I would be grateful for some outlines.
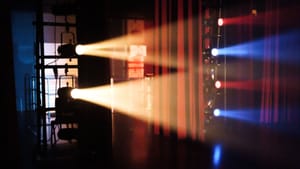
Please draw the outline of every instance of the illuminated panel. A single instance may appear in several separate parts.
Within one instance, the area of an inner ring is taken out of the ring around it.
[[[127,65],[128,77],[130,79],[143,78],[144,76],[144,58],[146,55],[146,46],[144,45],[139,45],[145,43],[144,33],[144,20],[140,19],[128,19],[127,22],[127,33],[128,37],[127,38],[127,42],[129,45],[129,53],[127,61],[128,61]],[[139,34],[139,37],[134,35]]]
[[[144,76],[144,58],[147,54],[146,49],[146,45],[130,45],[129,48],[128,65],[128,78],[143,78]]]

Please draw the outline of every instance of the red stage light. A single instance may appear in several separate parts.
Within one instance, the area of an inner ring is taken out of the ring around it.
[[[215,83],[215,87],[218,88],[222,87],[221,86],[221,82],[220,81],[216,81]]]
[[[223,26],[224,22],[223,18],[219,18],[218,20],[218,24],[219,26]]]

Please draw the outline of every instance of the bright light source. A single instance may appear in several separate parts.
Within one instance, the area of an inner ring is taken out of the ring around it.
[[[71,97],[75,99],[78,98],[80,98],[80,90],[78,89],[72,89],[70,93]]]
[[[75,51],[77,55],[81,55],[84,54],[85,50],[86,52],[86,48],[82,45],[79,44],[75,46]]]
[[[219,109],[215,109],[213,112],[214,116],[219,116],[221,113]]]
[[[214,48],[211,50],[211,54],[214,56],[217,56],[219,53],[218,49]]]
[[[221,86],[221,82],[220,81],[216,81],[215,83],[215,87],[218,88],[222,87]]]
[[[224,22],[223,18],[218,18],[218,24],[219,26],[223,26]]]

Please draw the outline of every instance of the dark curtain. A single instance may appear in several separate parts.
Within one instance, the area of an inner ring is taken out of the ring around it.
[[[1,21],[7,23],[2,26],[2,31],[5,32],[2,36],[1,46],[1,50],[5,52],[5,57],[2,62],[1,71],[1,75],[0,75],[2,83],[1,84],[1,88],[4,89],[1,97],[3,108],[2,118],[4,123],[1,125],[3,126],[2,131],[5,135],[2,136],[3,139],[5,139],[4,144],[5,157],[3,165],[8,165],[14,168],[20,168],[21,166],[20,162],[22,162],[21,157],[20,135],[19,130],[18,119],[16,107],[16,103],[15,96],[16,96],[15,89],[14,73],[13,54],[13,48],[11,26],[11,12],[12,4],[7,1],[1,1],[0,6],[1,10],[0,11],[0,17]]]

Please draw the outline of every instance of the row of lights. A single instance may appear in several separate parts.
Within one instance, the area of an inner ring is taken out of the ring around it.
[[[204,110],[205,118],[205,124],[210,124],[214,117],[219,115],[220,113],[219,109],[216,109],[216,99],[220,93],[220,89],[222,86],[221,82],[218,79],[218,70],[219,66],[218,58],[219,38],[221,37],[220,32],[220,28],[224,23],[223,19],[216,15],[219,11],[215,9],[206,8],[204,13],[203,32],[203,61],[204,83],[204,98],[205,106]]]

